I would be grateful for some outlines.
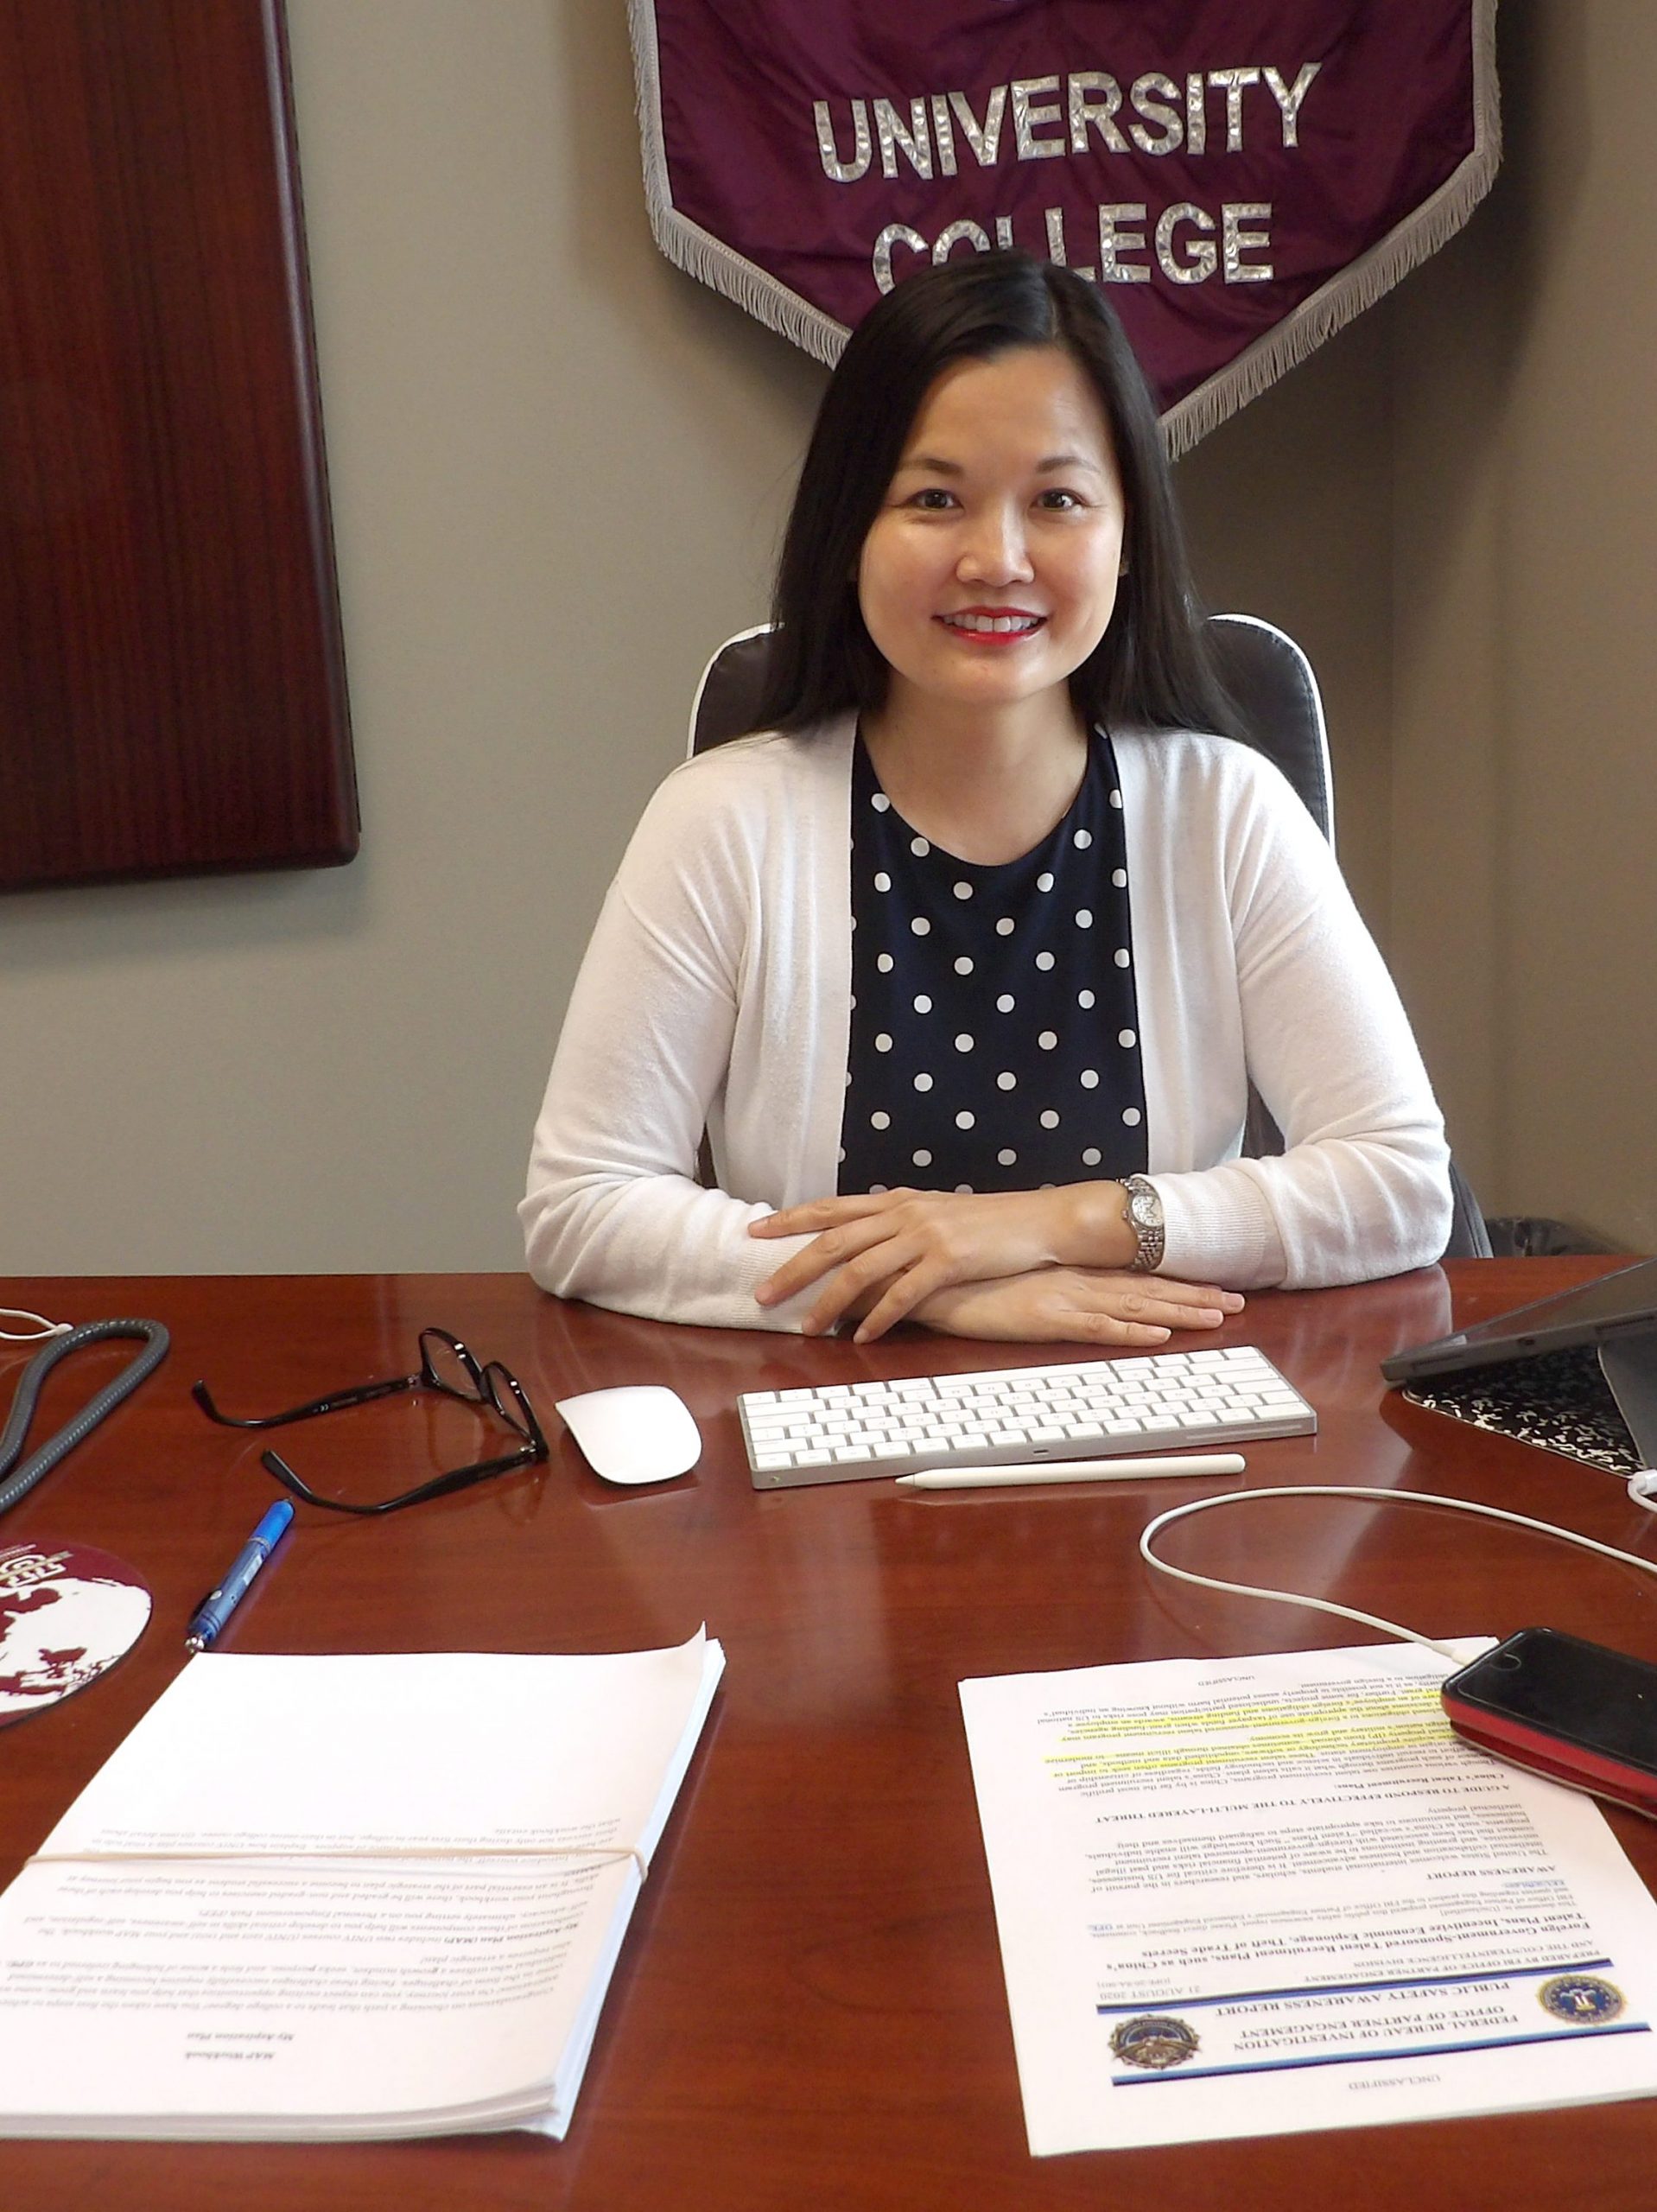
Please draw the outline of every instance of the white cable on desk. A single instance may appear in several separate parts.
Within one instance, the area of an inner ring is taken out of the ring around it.
[[[24,1330],[0,1327],[0,1341],[34,1342],[69,1333],[73,1325],[67,1322],[54,1322],[41,1315],[26,1310],[0,1307],[0,1319],[28,1322],[35,1325]]]
[[[1207,1497],[1169,1509],[1153,1518],[1141,1531],[1139,1548],[1148,1564],[1164,1573],[1199,1586],[1315,1610],[1344,1618],[1429,1649],[1459,1666],[1463,1660],[1450,1645],[1397,1624],[1334,1601],[1210,1577],[1173,1566],[1153,1553],[1151,1541],[1163,1528],[1180,1519],[1212,1508],[1254,1500],[1318,1496],[1439,1506],[1473,1514],[1539,1531],[1657,1576],[1657,1563],[1574,1532],[1518,1514],[1463,1499],[1432,1494],[1357,1486],[1318,1484],[1249,1490]]]

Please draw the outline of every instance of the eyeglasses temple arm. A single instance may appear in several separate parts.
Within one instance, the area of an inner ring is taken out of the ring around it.
[[[415,1389],[426,1379],[417,1375],[374,1382],[337,1392],[282,1413],[259,1417],[238,1417],[223,1413],[216,1406],[204,1381],[199,1380],[192,1386],[192,1397],[205,1414],[218,1424],[248,1429],[263,1429],[296,1422]]]

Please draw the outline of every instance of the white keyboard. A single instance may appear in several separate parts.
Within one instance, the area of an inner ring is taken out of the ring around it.
[[[1316,1432],[1316,1412],[1258,1350],[1236,1346],[1053,1365],[742,1394],[738,1407],[756,1490],[898,1475],[918,1470],[1216,1447]]]

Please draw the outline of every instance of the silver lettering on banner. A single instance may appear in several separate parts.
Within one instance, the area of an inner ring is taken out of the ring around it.
[[[1185,123],[1187,151],[1193,156],[1201,156],[1206,151],[1206,81],[1202,72],[1187,73],[1185,83],[1186,114]]]
[[[1204,282],[1214,275],[1218,257],[1216,247],[1205,238],[1189,240],[1185,247],[1186,258],[1181,261],[1175,259],[1173,235],[1176,225],[1184,221],[1198,231],[1212,233],[1216,227],[1213,217],[1192,203],[1184,202],[1167,207],[1157,221],[1154,246],[1159,266],[1170,281],[1184,286]]]
[[[1095,130],[1108,153],[1126,154],[1128,145],[1113,119],[1121,104],[1121,92],[1115,79],[1103,72],[1089,70],[1071,73],[1066,80],[1070,151],[1076,156],[1087,153],[1089,127]]]
[[[951,223],[941,232],[933,245],[931,257],[936,265],[947,261],[955,245],[965,240],[970,241],[977,251],[987,252],[991,250],[990,240],[987,232],[975,222],[964,219]]]
[[[851,162],[842,162],[839,156],[828,103],[819,99],[813,104],[818,147],[824,171],[831,181],[848,184],[860,180],[869,168],[873,150],[867,105],[863,99],[853,99],[850,104],[854,121],[854,150]]]
[[[1121,261],[1121,252],[1143,252],[1146,241],[1143,229],[1122,229],[1124,224],[1143,224],[1147,213],[1145,203],[1125,203],[1098,207],[1100,251],[1099,282],[1103,283],[1148,283],[1151,273],[1147,266]]]
[[[882,175],[890,181],[898,175],[896,152],[900,146],[917,175],[930,181],[932,175],[932,155],[927,120],[927,106],[924,99],[917,95],[911,101],[908,126],[900,120],[894,104],[881,98],[873,101],[875,130],[879,145]]]
[[[957,168],[953,130],[948,99],[944,93],[933,93],[929,98],[939,174],[950,178],[957,174]]]
[[[909,226],[897,222],[884,228],[875,241],[872,257],[873,273],[877,287],[882,294],[890,293],[894,289],[895,280],[892,262],[892,247],[900,241],[918,254],[924,255],[928,251],[926,241]]]
[[[1282,143],[1285,149],[1298,147],[1298,119],[1299,108],[1308,89],[1322,66],[1317,60],[1303,65],[1298,74],[1293,86],[1286,89],[1282,77],[1275,68],[1267,66],[1261,73],[1281,111]]]
[[[1227,105],[1227,153],[1236,153],[1244,149],[1242,95],[1245,89],[1260,82],[1260,70],[1255,67],[1210,70],[1209,73],[1209,85],[1225,92]]]
[[[1048,259],[1057,266],[1068,266],[1063,210],[1057,207],[1050,207],[1044,212]],[[1091,267],[1078,265],[1075,273],[1089,281],[1095,281],[1095,272]]]
[[[1037,128],[1059,122],[1061,111],[1057,101],[1038,102],[1036,95],[1057,92],[1058,80],[1057,75],[1033,79],[1014,80],[1011,87],[1018,159],[1022,161],[1059,156],[1066,150],[1063,139],[1042,139],[1035,135]]]
[[[1150,156],[1164,156],[1179,149],[1184,141],[1184,121],[1179,108],[1169,104],[1182,99],[1181,90],[1163,73],[1149,72],[1138,78],[1132,87],[1130,104],[1141,119],[1130,125],[1128,134],[1140,150]],[[1146,128],[1146,124],[1162,124],[1163,135],[1159,138]]]
[[[1000,85],[992,91],[987,101],[983,121],[981,126],[964,93],[950,92],[947,97],[952,113],[963,131],[981,168],[996,165],[1007,99],[1007,87]]]
[[[1241,257],[1245,251],[1269,251],[1272,243],[1269,231],[1241,228],[1243,221],[1271,221],[1273,203],[1227,203],[1222,206],[1222,251],[1224,281],[1228,283],[1271,281],[1275,274],[1271,262],[1246,264]]]

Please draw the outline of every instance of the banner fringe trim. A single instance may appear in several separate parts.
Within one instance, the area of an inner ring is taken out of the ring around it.
[[[843,326],[679,212],[673,205],[661,121],[659,59],[651,0],[629,0],[630,27],[635,62],[636,97],[647,213],[656,245],[669,261],[830,368],[835,364],[850,333]]]
[[[1474,148],[1442,186],[1416,210],[1228,365],[1165,413],[1161,423],[1170,459],[1178,459],[1394,288],[1403,277],[1439,250],[1463,227],[1493,183],[1501,157],[1501,118],[1495,71],[1495,22],[1497,0],[1478,0],[1473,21]]]

